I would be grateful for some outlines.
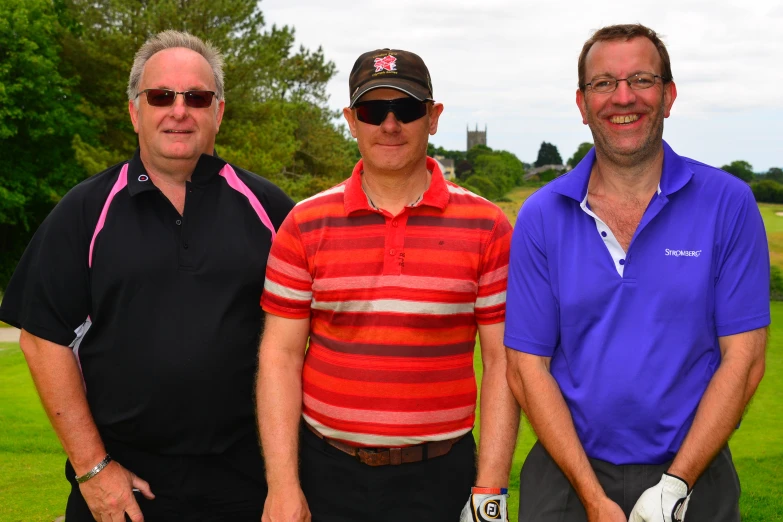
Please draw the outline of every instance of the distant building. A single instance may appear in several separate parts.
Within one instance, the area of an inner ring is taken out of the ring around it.
[[[471,131],[468,126],[467,131],[467,151],[477,145],[487,145],[487,131],[486,124],[484,131],[478,130],[478,126],[476,124],[476,129],[473,131]]]
[[[437,162],[443,174],[445,179],[450,180],[456,179],[454,160],[445,157],[437,154],[434,158]]]

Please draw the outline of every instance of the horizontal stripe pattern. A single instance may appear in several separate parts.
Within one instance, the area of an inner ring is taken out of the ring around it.
[[[303,371],[303,416],[323,435],[361,446],[399,446],[452,438],[468,432],[473,427],[476,398],[473,353],[478,325],[504,322],[507,271],[511,226],[497,206],[445,180],[434,162],[428,160],[433,180],[419,203],[394,217],[371,208],[361,188],[361,161],[350,178],[336,187],[299,203],[281,226],[270,253],[262,305],[266,312],[290,318],[310,318],[310,340]]]

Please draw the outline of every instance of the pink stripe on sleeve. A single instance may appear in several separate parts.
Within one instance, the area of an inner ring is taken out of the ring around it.
[[[261,221],[271,233],[273,242],[277,234],[265,210],[256,196],[239,178],[233,168],[227,163],[220,172],[220,175],[225,178],[229,186],[246,197]]]
[[[89,250],[88,265],[91,269],[92,263],[93,251],[95,242],[98,235],[104,226],[107,214],[110,206],[116,194],[125,187],[127,186],[127,179],[128,163],[126,163],[121,170],[117,180],[112,188],[102,209],[101,213],[91,240]]]

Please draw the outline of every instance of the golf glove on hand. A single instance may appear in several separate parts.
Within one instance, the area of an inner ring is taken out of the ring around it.
[[[691,493],[686,482],[680,478],[670,474],[664,473],[660,482],[656,485],[646,490],[639,498],[630,514],[629,522],[680,522],[684,521]]]
[[[472,487],[469,500],[463,509],[460,518],[460,522],[508,522],[507,502],[508,494],[507,488],[492,488]]]

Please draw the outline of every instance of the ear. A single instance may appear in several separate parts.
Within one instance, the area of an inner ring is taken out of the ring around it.
[[[133,127],[135,132],[137,133],[139,132],[138,121],[139,116],[138,115],[139,109],[135,105],[133,100],[129,100],[128,104],[128,108]]]
[[[357,126],[356,122],[355,115],[352,109],[346,106],[343,110],[343,115],[349,127],[352,137],[357,138],[356,126]]]
[[[674,102],[677,96],[677,91],[675,83],[672,81],[664,85],[664,117],[667,118],[670,116],[671,109]]]
[[[224,113],[225,105],[225,101],[221,99],[218,103],[218,105],[216,117],[216,132],[219,132],[220,125],[222,121],[222,118]]]
[[[586,125],[588,124],[587,115],[587,111],[585,93],[580,89],[576,89],[576,103],[578,107],[582,117],[583,124]]]
[[[429,135],[435,135],[437,131],[439,118],[443,111],[444,107],[442,103],[433,103],[431,110],[430,108],[429,123]]]

